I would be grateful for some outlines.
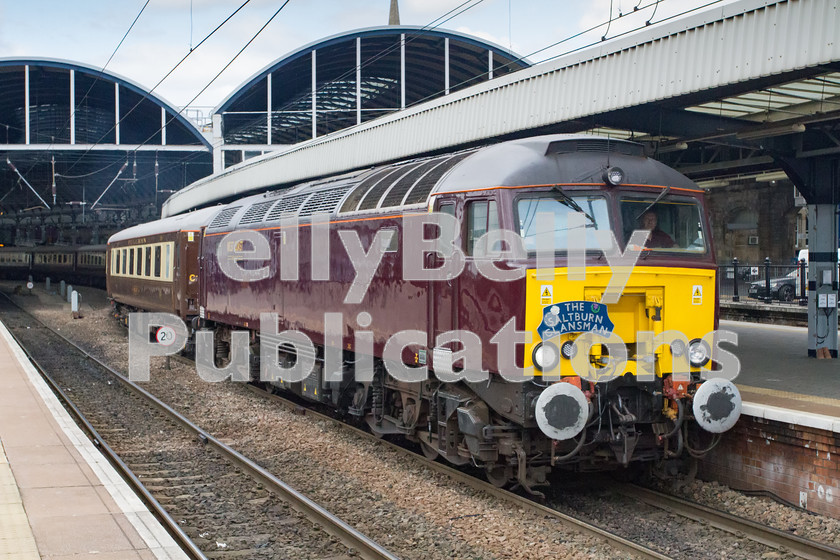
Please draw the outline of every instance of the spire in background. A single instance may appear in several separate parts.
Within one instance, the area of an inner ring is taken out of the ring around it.
[[[388,25],[396,25],[396,26],[400,25],[399,11],[398,4],[398,0],[391,0],[390,7],[389,20]]]

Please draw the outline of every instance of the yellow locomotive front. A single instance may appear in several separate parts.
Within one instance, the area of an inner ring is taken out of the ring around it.
[[[529,255],[536,256],[536,267],[527,271],[525,329],[533,334],[533,342],[525,347],[524,366],[531,366],[545,388],[536,403],[535,416],[541,431],[554,441],[551,464],[570,462],[584,468],[577,451],[601,441],[601,450],[588,453],[590,467],[596,468],[600,458],[607,463],[681,456],[686,448],[690,454],[701,455],[717,442],[717,436],[701,436],[705,433],[719,434],[733,426],[740,413],[740,397],[730,380],[737,372],[737,358],[717,345],[729,340],[717,333],[717,273],[701,191],[658,185],[608,185],[596,188],[592,185],[561,185],[522,193],[513,200],[515,218]],[[548,252],[554,259],[539,259]],[[707,378],[713,380],[701,391]]]

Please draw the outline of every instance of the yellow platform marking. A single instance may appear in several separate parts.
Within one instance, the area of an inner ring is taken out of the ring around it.
[[[818,404],[830,406],[834,406],[840,408],[840,400],[831,398],[777,390],[737,384],[738,389],[742,392],[752,393],[767,396],[794,400],[801,401],[813,404]]]

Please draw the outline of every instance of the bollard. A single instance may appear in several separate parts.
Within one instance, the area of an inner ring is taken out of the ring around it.
[[[60,287],[59,291],[61,298],[65,297],[66,293],[66,285],[64,280],[63,280],[61,281],[60,282]]]
[[[738,283],[738,259],[733,257],[732,265],[733,263],[734,279],[734,288],[732,302],[739,302]]]
[[[45,284],[45,290],[48,294],[50,292],[51,282],[50,277],[46,277]]]
[[[807,306],[808,300],[807,294],[806,271],[806,262],[803,258],[799,261],[800,275],[800,293],[799,306]]]
[[[770,283],[770,268],[771,260],[767,256],[764,263],[765,273],[765,295],[764,299],[765,303],[772,303]]]
[[[82,317],[80,310],[81,296],[78,292],[74,290],[71,295],[71,309],[72,315],[74,319],[78,319]]]
[[[70,303],[71,303],[71,298],[73,290],[73,289],[72,285],[68,285],[66,294],[67,296],[67,302]]]

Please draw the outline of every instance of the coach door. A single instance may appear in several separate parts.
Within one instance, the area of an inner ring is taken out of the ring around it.
[[[432,351],[431,366],[435,368],[435,359],[449,361],[446,349],[436,347],[436,339],[439,334],[458,328],[458,284],[461,277],[457,277],[450,280],[436,280],[430,281],[428,290],[429,298],[429,341],[428,346]],[[434,211],[454,216],[461,224],[463,207],[456,199],[439,197],[436,201]],[[455,231],[441,231],[440,240],[455,240],[456,247],[461,245],[461,232],[459,227]],[[427,254],[425,268],[438,268],[443,264],[441,258],[434,254]]]

